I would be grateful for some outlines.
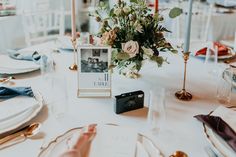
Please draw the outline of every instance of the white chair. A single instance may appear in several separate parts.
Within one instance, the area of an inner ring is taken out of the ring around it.
[[[60,36],[64,35],[65,28],[64,27],[64,22],[65,24],[64,17],[64,12],[62,11],[46,11],[44,12],[40,12],[27,14],[23,16],[23,24],[25,35],[25,39],[28,46],[35,45],[33,44],[39,43],[50,40],[53,40]]]
[[[193,6],[192,20],[191,31],[191,40],[196,41],[207,41],[209,33],[211,20],[213,7],[213,4],[209,5],[204,7],[206,8],[200,7],[194,3]],[[186,3],[184,2],[180,3],[179,3],[177,7],[179,7],[183,9],[184,13],[180,16],[173,20],[172,19],[172,24],[171,29],[172,33],[170,34],[169,38],[174,39],[178,41],[183,41],[185,33],[185,32],[187,13],[188,8]]]

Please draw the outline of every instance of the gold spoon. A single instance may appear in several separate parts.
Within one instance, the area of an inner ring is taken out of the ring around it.
[[[185,152],[181,151],[175,151],[177,152],[173,152],[175,153],[170,156],[171,157],[188,157],[188,156]]]
[[[34,136],[39,133],[41,125],[40,123],[32,123],[31,125],[27,126],[19,131],[16,132],[12,134],[1,139],[0,140],[0,150],[11,145],[24,141],[26,138],[30,138],[30,137]]]
[[[16,79],[14,77],[10,76],[11,77],[4,78],[0,80],[0,83],[6,83],[13,79]]]

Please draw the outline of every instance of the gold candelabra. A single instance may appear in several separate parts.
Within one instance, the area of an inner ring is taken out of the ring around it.
[[[76,48],[77,44],[76,39],[71,39],[72,44],[73,48],[73,53],[74,55],[73,59],[74,57],[74,63],[68,68],[71,70],[72,70],[76,71],[78,67],[77,68],[76,60],[76,56],[77,52],[76,54]]]
[[[187,66],[187,62],[189,58],[189,54],[190,54],[188,51],[187,53],[183,53],[184,65],[184,76],[183,89],[175,93],[176,98],[178,98],[180,100],[186,101],[190,101],[192,99],[192,95],[188,92],[187,92],[185,88],[186,82],[186,78]]]

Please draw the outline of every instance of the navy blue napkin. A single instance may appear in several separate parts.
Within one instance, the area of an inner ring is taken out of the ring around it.
[[[10,88],[6,87],[0,87],[0,99],[8,99],[18,96],[26,96],[33,97],[34,95],[32,90],[31,87],[14,87]]]
[[[34,61],[35,63],[40,64],[40,60],[43,59],[43,60],[47,60],[47,56],[45,55],[41,55],[36,51],[29,52],[23,53],[19,53],[18,51],[14,50],[8,50],[8,53],[11,58],[18,60]]]

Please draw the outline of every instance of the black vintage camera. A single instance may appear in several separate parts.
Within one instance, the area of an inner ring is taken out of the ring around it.
[[[118,114],[129,111],[141,108],[143,108],[144,104],[144,92],[142,91],[133,91],[135,92],[126,93],[116,96],[115,95],[115,100],[114,109],[116,114]]]

